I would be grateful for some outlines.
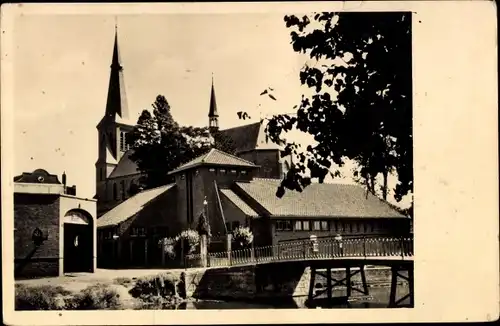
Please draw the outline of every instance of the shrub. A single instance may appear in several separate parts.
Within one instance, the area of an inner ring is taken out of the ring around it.
[[[253,234],[250,229],[251,228],[245,227],[238,227],[232,233],[233,237],[238,249],[248,248],[251,244],[252,243],[254,238]]]
[[[168,273],[152,276],[147,276],[139,278],[136,282],[134,287],[129,292],[133,297],[142,299],[146,298],[150,296],[159,296],[166,297],[175,296],[177,292],[176,289],[177,278],[173,275]]]
[[[107,309],[115,309],[119,308],[120,304],[119,299],[119,295],[115,289],[111,288],[107,285],[101,284],[95,284],[97,285],[92,285],[83,290],[69,301],[66,308],[73,309],[84,310]]]
[[[200,240],[200,236],[197,231],[190,229],[183,231],[178,235],[174,238],[165,238],[159,241],[159,246],[162,246],[163,242],[165,245],[165,253],[172,259],[176,258],[181,256],[182,244],[184,245],[184,255],[192,254],[196,249],[199,244]]]
[[[196,250],[196,248],[199,244],[200,240],[200,236],[197,231],[190,229],[181,232],[176,238],[176,245],[180,247],[180,245],[183,241],[184,245],[184,255],[191,254]]]
[[[165,245],[164,249],[166,254],[172,259],[175,259],[176,255],[175,249],[176,239],[174,238],[165,238],[159,241],[159,244],[160,248],[163,244]]]
[[[15,310],[60,310],[65,309],[65,297],[71,294],[71,292],[66,290],[60,286],[42,285],[38,286],[28,286],[21,284],[16,284],[15,289]]]

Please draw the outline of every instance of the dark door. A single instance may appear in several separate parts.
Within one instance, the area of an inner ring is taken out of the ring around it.
[[[91,227],[87,225],[71,224],[66,223],[64,227],[64,273],[75,272],[92,272],[92,258],[93,260],[92,236],[93,236]]]

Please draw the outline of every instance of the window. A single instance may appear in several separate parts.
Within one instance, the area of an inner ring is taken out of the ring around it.
[[[120,133],[120,150],[123,152],[125,152],[130,149],[130,146],[127,140],[127,133],[122,131]]]
[[[313,230],[318,231],[322,230],[321,229],[321,225],[320,221],[314,221],[313,224]]]
[[[105,230],[107,231],[103,231],[104,235],[104,239],[108,240],[111,239],[112,239],[112,235],[113,235],[111,230]]]
[[[303,230],[306,231],[310,231],[310,225],[309,221],[303,221]]]
[[[210,168],[209,171],[210,172],[215,172],[215,169],[214,168]]]
[[[125,200],[126,196],[125,180],[122,180],[121,183],[121,192],[122,200]]]
[[[298,231],[301,231],[302,229],[302,221],[297,221],[296,220],[294,229]]]
[[[231,172],[230,170],[231,174],[235,174],[238,172],[235,170],[231,170]]]
[[[146,235],[146,229],[143,227],[133,227],[131,230],[131,234],[130,232],[131,237],[142,237]]]
[[[246,175],[247,173],[247,171],[246,170],[242,170],[241,173],[242,175]]]
[[[292,229],[292,225],[291,221],[287,220],[277,220],[276,223],[276,231],[291,231]]]
[[[329,231],[329,225],[328,221],[321,221],[321,230],[325,231]]]
[[[226,170],[225,169],[221,169],[218,171],[222,174],[225,174],[226,172]]]

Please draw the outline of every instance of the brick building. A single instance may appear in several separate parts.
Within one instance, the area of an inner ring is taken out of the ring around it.
[[[133,128],[133,123],[124,121],[128,118],[123,72],[119,57],[117,35],[115,39],[107,104],[104,117],[98,125],[99,143],[98,159],[96,163],[96,195],[98,199],[98,253],[100,266],[152,266],[160,264],[160,249],[157,241],[164,237],[173,237],[188,228],[195,228],[203,211],[207,214],[213,236],[224,236],[238,226],[246,225],[252,229],[255,237],[255,245],[259,246],[316,235],[392,234],[409,232],[409,219],[392,208],[389,204],[366,192],[362,187],[356,185],[334,184],[312,184],[301,193],[289,191],[279,200],[275,194],[280,181],[289,168],[289,162],[281,158],[279,146],[266,141],[264,123],[260,122],[219,131],[218,113],[214,85],[212,81],[208,114],[208,123],[211,132],[221,134],[229,139],[234,149],[234,155],[214,149],[169,173],[176,180],[171,184],[133,194],[131,189],[138,181],[140,175],[134,162],[130,160],[130,150],[125,143],[126,133]]]
[[[15,278],[22,278],[57,276],[61,276],[65,273],[76,272],[93,272],[96,267],[96,201],[92,199],[81,198],[76,196],[76,186],[66,187],[66,174],[62,175],[62,184],[56,175],[53,175],[42,169],[38,169],[31,173],[24,173],[14,178],[14,236]]]

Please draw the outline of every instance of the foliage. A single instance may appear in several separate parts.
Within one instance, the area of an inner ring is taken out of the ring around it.
[[[68,306],[73,309],[84,310],[107,309],[116,309],[120,307],[119,295],[116,290],[104,284],[96,284],[88,287],[83,290],[79,293],[69,302]]]
[[[27,286],[23,284],[16,284],[15,289],[15,310],[61,310],[65,308],[65,302],[64,297],[69,295],[72,293],[59,286],[46,285],[34,286]]]
[[[130,157],[137,165],[139,170],[143,175],[141,182],[145,189],[160,186],[172,181],[168,175],[168,172],[204,153],[214,147],[230,153],[234,152],[234,147],[229,139],[220,133],[211,136],[208,127],[203,128],[187,126],[181,126],[174,120],[169,103],[164,96],[158,95],[152,106],[152,113],[147,110],[143,110],[134,129],[128,137],[127,142],[131,144],[133,151]],[[214,136],[216,139],[214,146]]]
[[[164,273],[158,275],[150,276],[146,276],[138,278],[134,286],[129,292],[132,296],[136,298],[140,298],[144,301],[148,301],[148,298],[152,298],[152,296],[160,296],[164,297],[175,296],[177,293],[176,288],[176,284],[179,280],[176,276],[170,273]]]
[[[178,235],[174,238],[165,238],[159,241],[160,246],[164,243],[165,252],[171,259],[175,259],[177,257],[181,257],[182,247],[182,243],[184,250],[184,255],[192,254],[196,249],[200,242],[200,236],[198,232],[192,229],[188,229],[183,231]]]
[[[277,191],[277,196],[281,198],[287,189],[300,191],[311,183],[311,178],[316,178],[322,183],[329,172],[333,178],[340,175],[340,170],[331,171],[333,163],[342,168],[346,158],[359,163],[360,169],[354,173],[361,177],[369,190],[375,192],[376,176],[383,175],[383,197],[387,196],[387,175],[396,173],[398,180],[394,193],[397,201],[413,190],[412,106],[411,67],[411,13],[342,13],[324,12],[301,17],[285,16],[286,27],[293,29],[290,34],[294,52],[307,53],[316,65],[305,65],[300,72],[300,82],[311,90],[312,96],[303,95],[300,104],[294,107],[296,114],[280,114],[270,118],[265,132],[273,143],[286,143],[281,156],[295,155],[298,159],[293,161],[292,165]],[[295,128],[313,136],[316,144],[308,146],[306,152],[299,152],[299,144],[285,140],[281,135]]]
[[[192,254],[196,249],[200,242],[200,236],[197,231],[190,229],[181,232],[177,237],[177,246],[180,246],[183,241],[184,245],[184,253],[185,255],[190,254]]]
[[[210,225],[206,216],[205,213],[201,213],[199,217],[197,227],[197,231],[199,235],[207,235],[207,238],[210,238],[211,234],[211,230]]]
[[[176,239],[177,238],[164,238],[159,241],[159,247],[164,246],[164,251],[168,256],[169,258],[174,259],[175,259],[176,255],[175,249]]]
[[[39,286],[27,286],[17,284],[15,292],[15,304],[16,310],[83,310],[106,309],[115,309],[120,308],[119,295],[115,290],[104,284],[98,284],[90,286],[75,295],[71,292],[66,290],[60,286],[43,285]]]
[[[237,245],[238,249],[243,248],[248,248],[251,244],[252,243],[254,238],[253,234],[250,229],[251,228],[245,227],[239,227],[232,231],[232,233],[233,239]]]

